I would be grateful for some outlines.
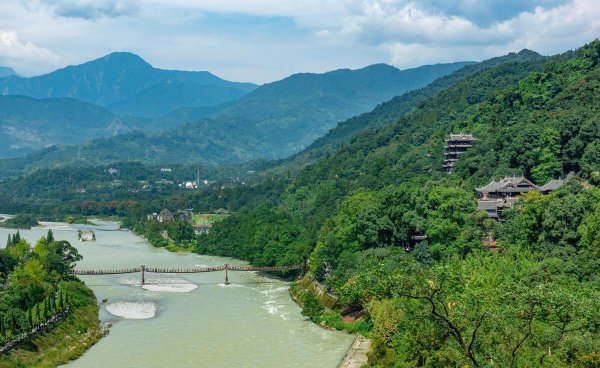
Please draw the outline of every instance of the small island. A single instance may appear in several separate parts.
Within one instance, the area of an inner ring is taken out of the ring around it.
[[[79,230],[78,233],[78,241],[83,242],[95,241],[96,239],[95,232],[91,230]]]

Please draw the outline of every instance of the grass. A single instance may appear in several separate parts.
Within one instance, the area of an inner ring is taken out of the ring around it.
[[[98,341],[103,335],[98,316],[98,309],[94,293],[81,282],[72,281],[66,283],[69,293],[73,297],[71,305],[72,311],[68,317],[51,330],[43,333],[29,342],[21,345],[7,354],[0,356],[0,368],[13,368],[23,367],[40,368],[55,367],[77,358]]]
[[[193,220],[194,224],[198,225],[199,224],[212,224],[216,222],[221,221],[230,215],[227,214],[197,214],[193,216]]]

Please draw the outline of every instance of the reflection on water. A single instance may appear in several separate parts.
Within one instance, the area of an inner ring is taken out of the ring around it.
[[[230,285],[224,285],[224,273],[179,274],[175,275],[146,273],[146,287],[141,288],[139,274],[91,276],[80,276],[94,291],[101,305],[100,315],[102,322],[113,322],[110,333],[79,359],[68,365],[74,367],[273,367],[336,367],[354,338],[348,334],[321,329],[301,316],[299,308],[289,299],[288,283],[263,277],[253,272],[235,272],[229,271]],[[175,254],[149,246],[144,240],[127,231],[118,230],[118,224],[100,221],[99,226],[44,223],[42,227],[20,232],[29,242],[34,242],[52,227],[55,238],[69,240],[85,258],[76,267],[80,269],[102,269],[136,267],[143,264],[149,267],[208,267],[225,264],[243,264],[235,260],[189,254]],[[90,229],[96,232],[97,242],[77,242],[78,229]],[[2,242],[12,230],[0,229],[0,247],[5,246]]]

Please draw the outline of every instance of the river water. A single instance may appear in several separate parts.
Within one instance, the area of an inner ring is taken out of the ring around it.
[[[80,276],[95,292],[100,304],[100,317],[103,323],[112,322],[110,333],[81,357],[67,366],[72,367],[218,367],[256,367],[265,368],[296,367],[336,367],[353,341],[353,337],[345,333],[325,330],[313,324],[301,315],[299,307],[289,298],[288,283],[249,272],[229,272],[230,285],[224,285],[224,273],[216,272],[197,274],[146,274],[147,289],[140,287],[140,274],[96,276]],[[176,254],[150,246],[147,242],[128,231],[119,230],[116,223],[98,222],[98,226],[76,225],[54,223],[19,232],[32,244],[52,227],[56,239],[70,241],[85,258],[76,267],[80,269],[103,269],[135,267],[142,265],[167,268],[216,266],[225,264],[243,264],[243,262],[226,258],[185,254]],[[93,229],[96,234],[96,242],[77,242],[77,229]],[[5,240],[13,230],[0,228],[0,243],[3,248]]]

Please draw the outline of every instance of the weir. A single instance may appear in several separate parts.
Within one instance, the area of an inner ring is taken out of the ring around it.
[[[74,275],[107,275],[120,274],[141,273],[141,285],[145,285],[145,272],[156,273],[193,273],[212,272],[225,271],[225,284],[229,286],[228,271],[250,271],[267,272],[278,271],[301,270],[305,273],[306,271],[306,265],[276,266],[265,267],[243,266],[233,266],[225,263],[223,266],[186,268],[161,268],[147,267],[143,265],[134,268],[118,269],[98,269],[76,270],[72,271]]]

